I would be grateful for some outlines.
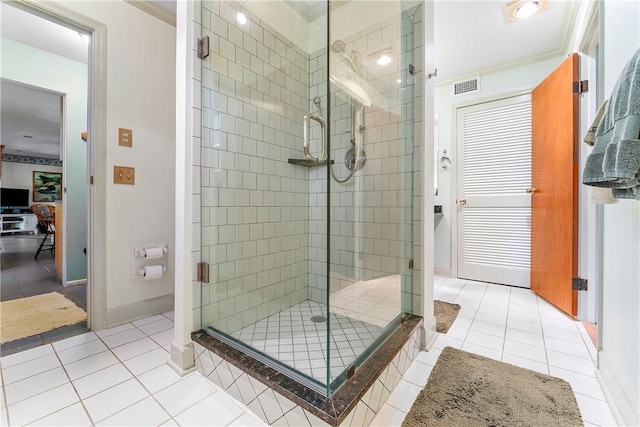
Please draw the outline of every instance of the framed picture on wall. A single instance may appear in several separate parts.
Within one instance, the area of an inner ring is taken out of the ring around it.
[[[62,173],[53,172],[33,171],[32,189],[33,199],[34,202],[54,202],[62,199]]]

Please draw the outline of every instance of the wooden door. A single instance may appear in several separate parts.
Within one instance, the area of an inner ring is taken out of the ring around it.
[[[578,94],[573,93],[573,83],[578,80],[578,54],[572,54],[538,86],[532,91],[532,185],[533,191],[531,199],[532,218],[531,223],[531,290],[571,316],[577,315],[577,291],[572,289],[572,278],[577,276],[578,258],[578,165],[579,158],[578,141]]]

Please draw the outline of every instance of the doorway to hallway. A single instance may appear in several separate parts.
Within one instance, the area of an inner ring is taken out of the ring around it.
[[[3,146],[2,187],[22,191],[25,197],[11,203],[2,202],[3,217],[19,213],[23,218],[30,217],[34,205],[49,211],[53,219],[45,225],[41,217],[39,225],[25,223],[4,231],[0,243],[2,250],[2,356],[87,331],[87,278],[89,259],[85,250],[89,245],[88,178],[90,141],[87,141],[89,100],[89,66],[91,37],[88,32],[66,21],[62,24],[52,16],[25,5],[2,3],[2,69],[0,73],[3,88],[2,111],[2,142]],[[43,309],[54,305],[51,301],[58,301],[74,313],[73,318],[50,321],[63,311]],[[29,323],[39,323],[32,328],[23,326]],[[42,321],[27,320],[29,315]],[[34,310],[22,309],[26,304]],[[28,30],[38,28],[38,32]]]

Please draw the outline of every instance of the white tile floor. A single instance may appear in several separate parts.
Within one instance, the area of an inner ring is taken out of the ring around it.
[[[169,345],[173,336],[173,313],[166,313],[95,333],[91,332],[1,358],[0,362],[2,382],[0,425],[85,426],[217,425],[234,426],[257,426],[265,424],[244,406],[195,372],[182,378],[166,364],[169,359]]]
[[[430,373],[444,347],[451,346],[498,360],[565,379],[570,383],[575,394],[585,425],[615,426],[615,422],[595,375],[596,350],[582,324],[572,320],[528,290],[478,282],[436,276],[434,286],[436,299],[461,304],[460,314],[447,334],[438,336],[431,351],[420,353],[384,406],[372,422],[372,426],[400,426],[418,394],[426,384]]]
[[[195,373],[181,378],[166,365],[173,324],[171,312],[96,333],[88,333],[0,359],[2,382],[0,425],[45,425],[49,426],[96,425],[214,425],[247,426],[264,425],[247,408]],[[376,426],[399,426],[424,385],[442,349],[448,345],[563,378],[571,384],[586,425],[612,426],[615,422],[594,375],[596,351],[582,325],[571,320],[527,290],[455,279],[435,278],[436,299],[459,303],[463,307],[448,334],[439,336],[431,351],[420,353],[372,423]]]

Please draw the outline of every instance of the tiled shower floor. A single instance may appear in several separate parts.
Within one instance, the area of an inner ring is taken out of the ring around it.
[[[372,280],[359,282],[331,295],[330,338],[330,383],[341,373],[381,335],[384,329],[400,312],[400,275],[396,275]],[[310,319],[316,316],[327,316],[327,305],[307,300],[230,334],[233,337],[279,361],[323,383],[327,382],[327,322],[316,323]]]

